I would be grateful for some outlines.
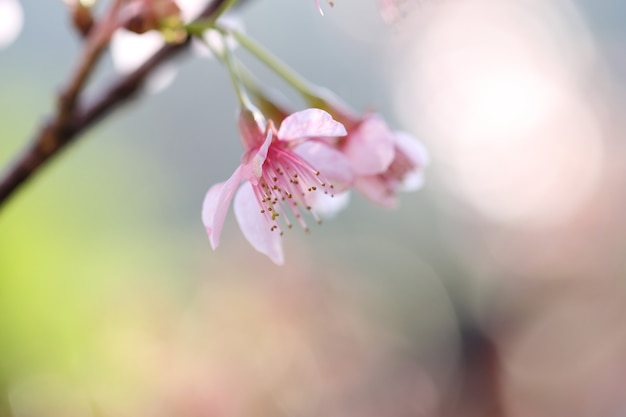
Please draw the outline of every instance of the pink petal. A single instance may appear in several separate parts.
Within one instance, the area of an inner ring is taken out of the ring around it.
[[[332,148],[325,143],[320,141],[306,141],[296,147],[293,151],[307,162],[332,184],[337,192],[345,191],[352,183],[354,176],[350,162],[342,153]]]
[[[284,261],[281,236],[278,230],[271,231],[271,226],[267,220],[260,212],[261,209],[254,193],[252,186],[249,182],[245,182],[240,188],[235,198],[234,207],[234,211],[241,230],[245,237],[256,250],[268,256],[275,264],[282,265]]]
[[[240,109],[238,119],[238,127],[245,150],[249,151],[259,148],[266,140],[266,124],[265,119],[258,109],[246,107]]]
[[[262,173],[262,167],[266,160],[269,148],[273,139],[272,129],[270,129],[267,134],[266,138],[264,142],[258,150],[250,163],[249,167],[251,171],[254,176],[253,183],[256,184],[256,181],[261,177]]]
[[[344,126],[340,123],[334,120],[330,114],[320,109],[309,109],[294,113],[285,118],[281,124],[278,134],[279,139],[285,141],[314,137],[332,137],[345,136],[347,133]]]
[[[226,182],[216,184],[210,188],[205,197],[202,210],[202,217],[204,225],[208,234],[211,245],[214,250],[218,247],[223,224],[231,201],[238,186],[242,180],[242,166],[239,166],[232,175]]]
[[[405,154],[412,162],[421,167],[424,167],[428,165],[430,161],[429,154],[425,146],[412,135],[408,133],[399,131],[395,133],[395,143],[399,150]]]
[[[349,136],[343,149],[344,153],[351,162],[354,170],[357,175],[372,175],[385,172],[393,160],[395,152],[394,134],[388,127],[382,118],[376,115],[370,115],[360,123],[356,130],[350,132]]]
[[[320,5],[318,0],[314,0],[315,4],[319,11],[322,16],[324,16],[324,14],[322,9]]]
[[[424,167],[429,164],[429,156],[428,152],[422,143],[409,133],[401,132],[396,132],[396,142],[397,152],[401,152],[414,164],[414,168],[405,174],[400,185],[399,190],[405,192],[418,190],[423,186],[424,180]]]
[[[416,191],[423,187],[424,183],[424,176],[422,168],[417,168],[417,169],[407,172],[399,185],[398,190],[404,192]]]
[[[379,176],[371,176],[359,177],[355,180],[354,187],[369,200],[385,208],[395,208],[397,205],[397,200],[395,192],[389,188],[388,184],[384,179]]]

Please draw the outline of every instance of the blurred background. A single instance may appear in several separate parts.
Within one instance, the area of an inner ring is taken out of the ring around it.
[[[334,7],[322,2],[326,17],[319,16],[312,1],[257,0],[242,10],[246,31],[307,78],[336,92],[357,110],[377,109],[393,127],[411,132],[426,144],[432,157],[423,191],[403,195],[397,211],[382,210],[354,194],[349,208],[308,235],[295,230],[285,236],[286,265],[278,268],[246,243],[230,214],[217,252],[211,250],[199,215],[204,195],[211,185],[230,176],[242,151],[235,125],[235,100],[225,71],[217,62],[188,54],[179,61],[174,83],[157,94],[147,93],[105,120],[43,170],[0,211],[0,416],[362,416],[626,416],[626,300],[624,277],[626,238],[626,165],[624,158],[626,43],[626,3],[619,0],[405,0],[407,14],[394,25],[385,25],[374,0],[335,0]],[[80,47],[62,2],[23,1],[24,27],[17,41],[0,51],[0,163],[7,164],[53,109],[55,95],[71,70]],[[262,80],[286,93],[296,110],[303,106],[274,75],[239,51]],[[92,85],[92,95],[115,76],[111,60],[107,55]]]

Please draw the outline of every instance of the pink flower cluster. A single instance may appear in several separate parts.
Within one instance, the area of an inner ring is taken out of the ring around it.
[[[354,173],[353,187],[371,201],[384,207],[393,208],[397,205],[397,193],[401,191],[413,191],[419,189],[423,183],[423,170],[429,161],[428,153],[422,143],[408,133],[400,131],[392,131],[381,117],[373,112],[359,119],[352,119],[342,120],[348,129],[348,135],[344,138],[338,138],[335,145],[348,159]]]
[[[421,185],[423,169],[429,160],[422,144],[406,133],[391,131],[378,115],[370,114],[358,120],[352,120],[344,126],[325,111],[318,109],[309,109],[288,115],[277,129],[272,121],[267,122],[260,114],[250,110],[242,110],[239,121],[239,127],[245,150],[241,164],[228,180],[211,187],[204,200],[202,216],[213,250],[218,246],[223,224],[230,204],[234,197],[234,212],[243,234],[256,250],[266,255],[278,265],[284,262],[282,239],[284,228],[292,228],[291,218],[308,232],[308,226],[303,214],[308,213],[316,222],[321,221],[317,212],[325,199],[353,187],[372,201],[386,207],[396,206],[398,191],[416,189]]]

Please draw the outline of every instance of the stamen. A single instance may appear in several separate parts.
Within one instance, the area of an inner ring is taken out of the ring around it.
[[[317,223],[321,225],[321,220],[307,202],[307,193],[317,191],[319,186],[328,195],[328,187],[334,188],[324,177],[307,162],[282,146],[271,146],[263,166],[259,185],[254,188],[255,196],[259,204],[261,213],[270,224],[270,231],[279,230],[282,237],[283,232],[278,221],[279,216],[283,220],[288,229],[293,228],[290,219],[295,219],[305,232],[309,234],[309,229],[302,215],[303,209],[307,211]]]

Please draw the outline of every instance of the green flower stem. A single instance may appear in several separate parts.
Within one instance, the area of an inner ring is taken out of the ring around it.
[[[292,112],[286,107],[284,107],[279,104],[280,100],[272,96],[267,90],[262,87],[258,81],[242,63],[236,61],[237,70],[241,80],[246,89],[253,98],[256,104],[267,119],[273,120],[276,125],[279,125],[285,117],[289,115]]]
[[[189,34],[201,38],[203,33],[208,29],[215,28],[215,24],[219,17],[227,11],[236,5],[239,0],[226,0],[221,3],[219,7],[210,17],[206,18],[201,18],[194,21],[184,26]]]
[[[221,38],[225,46],[223,54],[221,54],[207,42],[204,43],[209,47],[216,57],[218,57],[225,65],[228,71],[237,97],[239,102],[242,107],[250,109],[253,107],[247,95],[242,87],[239,73],[230,50],[226,45],[226,38]]]
[[[226,0],[226,1],[222,3],[216,12],[213,16],[213,20],[215,21],[223,14],[231,8],[236,5],[239,0]]]
[[[202,43],[210,49],[216,58],[225,65],[228,71],[238,99],[241,105],[250,109],[253,108],[247,95],[242,89],[242,85],[248,93],[252,95],[266,117],[273,119],[279,123],[287,113],[277,105],[274,102],[265,92],[257,80],[245,66],[233,56],[230,50],[224,51],[220,51],[215,48],[202,37],[197,37]],[[226,46],[226,39],[223,38],[224,45]]]
[[[276,100],[264,89],[256,78],[244,64],[235,59],[234,64],[238,76],[241,82],[250,95],[254,98],[256,103],[260,108],[265,116],[273,120],[278,123],[289,114],[289,111],[276,104]]]
[[[277,58],[255,41],[241,32],[221,27],[216,24],[216,29],[220,30],[222,33],[231,35],[242,46],[271,69],[282,78],[297,91],[310,103],[315,103],[320,101],[320,95],[316,92],[320,89],[302,77]]]

